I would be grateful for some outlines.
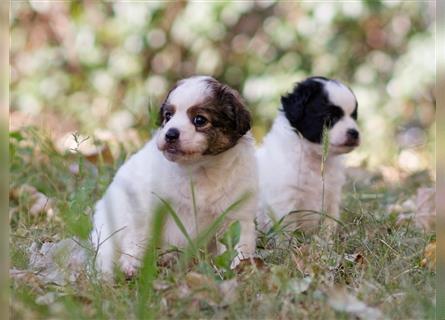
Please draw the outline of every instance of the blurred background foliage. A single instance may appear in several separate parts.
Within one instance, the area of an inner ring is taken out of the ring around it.
[[[270,127],[278,109],[280,96],[291,89],[293,83],[313,74],[335,78],[345,82],[354,90],[359,102],[359,118],[363,136],[363,145],[348,157],[349,164],[379,170],[390,179],[401,171],[411,173],[422,170],[434,171],[435,111],[435,43],[434,2],[409,1],[287,2],[264,1],[210,2],[101,2],[100,1],[11,2],[11,131],[30,125],[45,130],[60,150],[67,150],[73,141],[71,133],[77,131],[83,136],[93,137],[89,141],[122,145],[130,152],[140,147],[149,137],[153,113],[149,109],[156,110],[170,87],[179,79],[196,74],[209,74],[239,90],[247,102],[254,116],[253,132],[259,143]]]

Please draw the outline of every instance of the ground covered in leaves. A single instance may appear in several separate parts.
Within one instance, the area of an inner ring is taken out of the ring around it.
[[[349,182],[345,189],[342,210],[342,224],[336,237],[331,242],[319,237],[306,238],[299,233],[291,234],[277,230],[259,236],[258,251],[265,264],[245,267],[237,273],[229,271],[211,257],[195,257],[193,264],[156,267],[157,274],[144,275],[129,281],[119,277],[113,284],[100,281],[89,266],[92,257],[81,250],[91,228],[90,219],[94,204],[101,196],[116,169],[126,156],[112,157],[108,149],[97,146],[98,152],[83,154],[78,146],[83,141],[78,137],[73,149],[62,153],[39,131],[28,129],[10,133],[10,229],[11,319],[67,318],[72,319],[199,318],[226,318],[285,319],[294,318],[327,319],[337,318],[384,319],[433,319],[435,312],[435,246],[433,192],[434,182],[428,172],[405,173],[393,168],[383,168],[377,173],[358,168],[349,171]]]

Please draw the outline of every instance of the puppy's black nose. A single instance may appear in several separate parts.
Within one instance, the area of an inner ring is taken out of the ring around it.
[[[179,139],[180,134],[179,130],[175,128],[171,128],[166,132],[165,136],[165,140],[168,142],[174,142]]]
[[[359,138],[359,132],[355,129],[348,129],[347,131],[347,135],[348,139],[354,140],[358,140]]]

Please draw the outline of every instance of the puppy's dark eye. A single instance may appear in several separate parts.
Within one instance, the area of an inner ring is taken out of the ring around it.
[[[168,122],[171,118],[173,115],[171,112],[165,112],[164,116],[165,122]]]
[[[344,115],[344,113],[342,109],[336,106],[332,106],[328,116],[327,121],[331,127],[332,126],[336,124],[335,123],[339,121]]]
[[[331,123],[336,123],[339,119],[340,121],[340,116],[336,115],[332,115],[329,120],[330,120]]]
[[[208,122],[208,120],[204,117],[200,115],[196,115],[192,120],[193,124],[197,127],[201,127],[205,126]]]

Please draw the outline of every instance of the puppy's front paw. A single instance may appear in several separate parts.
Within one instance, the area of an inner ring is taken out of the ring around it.
[[[139,262],[141,261],[136,258],[128,255],[122,255],[120,259],[120,264],[121,270],[124,274],[126,279],[131,279],[135,277],[137,273],[141,263]]]

